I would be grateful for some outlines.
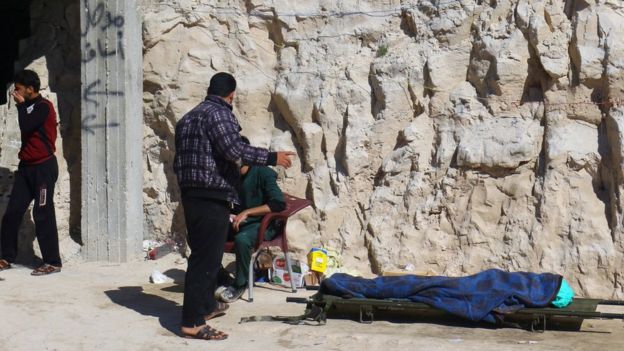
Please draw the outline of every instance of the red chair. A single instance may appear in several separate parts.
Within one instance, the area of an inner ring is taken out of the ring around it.
[[[263,216],[258,232],[257,242],[253,250],[249,267],[248,292],[248,301],[253,302],[253,290],[254,281],[253,272],[254,274],[253,265],[257,255],[261,249],[275,246],[280,247],[285,257],[289,275],[293,276],[291,261],[288,253],[287,226],[287,222],[288,218],[303,209],[311,205],[311,201],[295,197],[284,192],[286,207],[282,212],[272,212]],[[264,240],[264,236],[269,224],[277,220],[276,235],[272,240]],[[223,250],[229,253],[233,252],[234,245],[234,241],[227,241]],[[291,278],[291,284],[292,292],[296,292],[295,282]]]

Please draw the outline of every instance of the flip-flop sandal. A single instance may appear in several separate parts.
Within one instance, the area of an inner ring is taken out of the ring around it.
[[[195,334],[190,334],[184,333],[184,337],[193,339],[210,340],[224,340],[228,338],[228,335],[225,333],[217,330],[207,325],[206,325]]]
[[[0,259],[0,271],[1,271],[12,268],[11,267],[11,264],[7,261],[3,259]]]
[[[61,267],[57,267],[49,264],[44,264],[31,272],[31,275],[36,276],[49,275],[47,274],[57,273],[61,271]]]
[[[219,301],[217,301],[217,304],[215,310],[207,315],[204,316],[204,320],[207,321],[211,319],[225,315],[225,311],[229,308],[229,304]]]

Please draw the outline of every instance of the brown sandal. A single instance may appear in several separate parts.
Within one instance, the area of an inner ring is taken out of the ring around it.
[[[31,275],[36,276],[49,275],[47,274],[57,273],[61,271],[61,267],[54,266],[49,264],[44,264],[31,272]]]
[[[12,268],[11,267],[11,264],[7,261],[3,259],[0,259],[0,271],[1,271]]]
[[[195,334],[188,334],[183,332],[184,337],[188,338],[206,340],[224,340],[228,338],[227,334],[211,327],[206,325]]]
[[[204,320],[207,321],[211,319],[225,315],[225,311],[229,308],[229,304],[219,301],[218,300],[215,308],[212,312],[207,315],[204,316]]]

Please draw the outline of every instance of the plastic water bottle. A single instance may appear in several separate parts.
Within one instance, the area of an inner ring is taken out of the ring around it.
[[[167,240],[165,243],[148,251],[148,259],[152,260],[156,260],[161,258],[168,254],[169,253],[175,251],[175,244],[172,240]]]

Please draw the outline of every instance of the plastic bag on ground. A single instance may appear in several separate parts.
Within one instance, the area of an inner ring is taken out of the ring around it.
[[[156,284],[170,283],[173,282],[173,279],[165,275],[159,271],[155,269],[152,273],[150,277],[150,282]]]

